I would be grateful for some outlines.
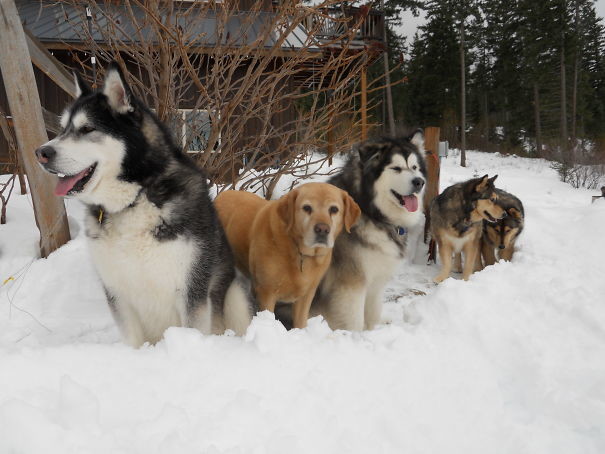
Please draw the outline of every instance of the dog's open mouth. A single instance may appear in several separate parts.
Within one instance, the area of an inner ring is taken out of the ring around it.
[[[58,172],[58,182],[55,191],[55,195],[60,196],[72,195],[82,191],[94,173],[97,163],[96,163],[91,166],[76,174],[67,176]]]
[[[418,197],[414,194],[404,196],[400,194],[393,190],[390,190],[395,197],[401,206],[403,206],[406,210],[410,212],[414,212],[418,210]]]
[[[491,214],[484,210],[484,214],[488,222],[495,223],[497,222],[497,219],[492,216]]]

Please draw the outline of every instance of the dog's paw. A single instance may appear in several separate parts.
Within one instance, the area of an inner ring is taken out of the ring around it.
[[[440,283],[449,277],[450,276],[444,276],[440,275],[436,277],[435,276],[434,280],[433,280],[435,284],[439,284]]]

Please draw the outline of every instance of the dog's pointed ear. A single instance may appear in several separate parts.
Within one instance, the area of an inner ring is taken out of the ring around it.
[[[491,185],[493,185],[495,180],[497,179],[498,175],[496,175],[494,176],[488,180]]]
[[[357,203],[354,200],[346,191],[342,190],[343,201],[344,205],[344,217],[343,215],[344,226],[347,233],[350,233],[352,228],[356,223],[358,221],[361,214],[361,210]]]
[[[379,151],[372,142],[362,142],[356,145],[356,149],[360,157],[361,161],[365,163],[372,160],[376,156],[378,155]]]
[[[76,98],[90,94],[92,90],[88,84],[86,83],[79,73],[74,71],[73,73],[75,86],[76,90]]]
[[[296,199],[298,195],[298,189],[294,189],[281,197],[278,201],[278,205],[277,210],[278,214],[283,221],[286,225],[286,229],[289,233],[293,229],[295,222],[295,213]]]
[[[419,128],[419,129],[415,130],[408,138],[411,143],[416,146],[419,151],[422,155],[425,155],[425,152],[424,141],[425,143],[423,130]]]
[[[489,182],[489,178],[487,174],[477,180],[479,181],[478,182],[475,186],[475,191],[477,192],[481,192],[485,190],[488,186]]]
[[[130,99],[131,95],[130,90],[125,81],[122,71],[116,62],[112,62],[107,69],[104,82],[103,91],[107,98],[111,108],[117,112],[123,114],[133,110]]]
[[[513,207],[512,207],[508,210],[508,214],[512,217],[518,220],[522,220],[523,216],[519,210]]]

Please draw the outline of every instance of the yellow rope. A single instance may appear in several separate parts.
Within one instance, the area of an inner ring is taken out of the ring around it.
[[[3,281],[2,285],[4,286],[5,285],[9,282],[11,281],[15,281],[15,278],[12,276],[9,277]]]

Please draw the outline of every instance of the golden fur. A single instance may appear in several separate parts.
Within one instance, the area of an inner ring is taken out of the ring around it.
[[[360,208],[345,191],[326,183],[306,183],[277,200],[267,201],[254,194],[240,191],[227,191],[219,194],[214,203],[235,256],[238,268],[251,278],[260,309],[274,312],[277,301],[293,303],[293,326],[300,329],[306,326],[310,306],[319,283],[330,265],[334,240],[344,227],[348,233],[360,216]],[[317,241],[317,228],[329,231],[324,245]]]

